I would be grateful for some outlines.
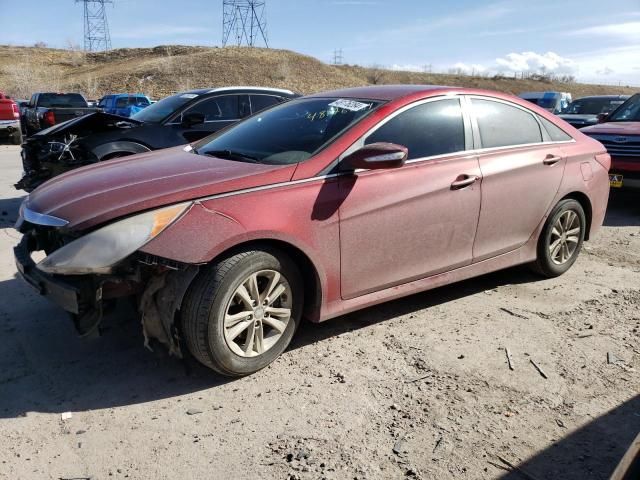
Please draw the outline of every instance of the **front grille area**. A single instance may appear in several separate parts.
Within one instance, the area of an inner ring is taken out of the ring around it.
[[[634,157],[640,159],[640,136],[610,135],[592,135],[593,138],[601,142],[606,148],[608,153],[612,156]]]

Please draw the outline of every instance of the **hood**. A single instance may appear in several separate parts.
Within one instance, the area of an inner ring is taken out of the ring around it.
[[[26,206],[35,212],[51,215],[69,221],[68,228],[81,230],[98,225],[119,217],[162,206],[216,194],[291,180],[296,165],[266,165],[227,160],[188,152],[181,146],[107,161],[93,165],[76,169],[56,177],[39,187],[27,197]]]
[[[102,112],[93,112],[55,125],[46,129],[40,131],[29,137],[28,140],[35,141],[44,139],[52,135],[57,135],[67,133],[83,136],[89,132],[117,128],[129,128],[133,126],[138,126],[144,124],[142,122],[118,115],[114,115]]]
[[[583,124],[587,125],[588,124],[595,124],[597,121],[597,115],[591,114],[560,114],[557,116],[570,123]]]
[[[582,129],[580,131],[588,135],[596,134],[600,135],[604,135],[608,134],[613,135],[640,135],[640,122],[609,122],[599,124]]]

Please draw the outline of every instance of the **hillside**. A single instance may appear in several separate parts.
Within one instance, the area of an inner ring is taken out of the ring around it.
[[[97,98],[108,92],[143,92],[156,99],[178,91],[194,88],[234,85],[249,85],[283,87],[303,93],[310,93],[334,88],[382,83],[407,83],[478,87],[516,93],[528,90],[555,90],[571,92],[575,98],[583,95],[613,93],[636,93],[634,88],[502,78],[407,72],[355,66],[336,66],[325,64],[314,58],[289,51],[262,48],[161,46],[152,48],[118,49],[102,54],[86,54],[80,51],[27,47],[0,46],[0,89],[18,98],[27,98],[33,91],[80,91],[90,98]]]

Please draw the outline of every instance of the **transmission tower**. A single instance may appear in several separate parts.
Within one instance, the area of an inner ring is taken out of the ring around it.
[[[253,47],[261,37],[266,47],[268,47],[267,32],[267,25],[265,13],[265,1],[249,0],[223,0],[223,30],[222,45],[225,46],[229,43],[234,43],[238,46],[245,45]]]
[[[76,0],[76,3],[84,3],[84,51],[105,51],[111,49],[111,42],[105,7],[106,4],[112,4],[114,0]]]
[[[334,50],[333,59],[333,64],[336,65],[342,65],[343,63],[343,50],[341,49],[336,49]]]

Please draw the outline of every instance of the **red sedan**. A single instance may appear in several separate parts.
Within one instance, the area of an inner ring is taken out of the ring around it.
[[[575,262],[582,245],[602,224],[608,199],[610,158],[603,146],[544,110],[510,95],[470,89],[405,85],[347,89],[303,97],[262,112],[194,144],[101,163],[58,176],[37,189],[24,201],[17,227],[25,235],[15,251],[20,274],[39,291],[71,313],[81,334],[95,330],[103,313],[118,296],[137,295],[145,337],[162,342],[180,356],[187,348],[199,361],[225,375],[249,375],[275,360],[286,349],[302,317],[318,322],[385,301],[526,262],[547,278],[562,274]],[[36,265],[30,253],[43,249],[47,256]]]

